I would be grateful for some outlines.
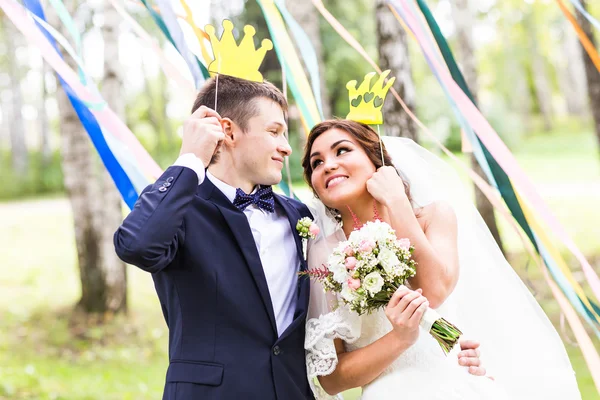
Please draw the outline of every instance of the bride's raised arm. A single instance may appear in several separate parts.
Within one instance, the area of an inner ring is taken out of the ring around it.
[[[411,203],[404,190],[402,179],[394,167],[386,166],[379,169],[367,183],[368,190],[377,201],[384,206],[392,227],[396,232],[397,238],[409,238],[414,248],[413,258],[417,263],[417,273],[410,281],[411,287],[423,289],[423,294],[429,299],[432,308],[438,308],[452,292],[458,280],[459,272],[459,267],[457,237],[457,219],[452,207],[442,201],[437,201],[417,210],[416,215]]]

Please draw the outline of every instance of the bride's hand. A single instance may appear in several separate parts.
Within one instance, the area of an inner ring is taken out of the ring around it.
[[[393,327],[393,331],[399,339],[409,346],[413,344],[417,341],[419,333],[419,325],[422,317],[429,305],[428,301],[422,294],[422,290],[420,289],[413,291],[405,287],[400,287],[394,294],[386,307],[385,312],[386,316]]]
[[[378,169],[366,183],[367,190],[376,201],[385,206],[396,204],[397,201],[408,201],[402,179],[394,167],[390,166],[383,166]]]

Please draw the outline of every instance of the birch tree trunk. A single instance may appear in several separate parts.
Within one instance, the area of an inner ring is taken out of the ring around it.
[[[87,314],[110,314],[126,310],[126,282],[124,266],[116,256],[112,242],[112,236],[121,220],[121,204],[118,195],[104,168],[98,173],[98,160],[91,146],[91,142],[63,89],[56,91],[60,118],[61,151],[63,160],[62,164],[65,184],[72,207],[82,294],[76,308]],[[75,71],[77,66],[68,54],[64,54],[64,58]],[[71,12],[75,9],[76,1],[69,1],[65,4]],[[105,19],[106,24],[117,23],[116,15]],[[53,26],[64,27],[57,21],[50,21]],[[107,41],[113,40],[115,47],[117,42],[111,37]],[[105,58],[111,59],[110,52]],[[108,87],[112,87],[109,79]]]
[[[292,2],[288,0],[289,10],[293,17],[300,25],[308,36],[315,50],[319,69],[321,98],[322,108],[325,119],[331,118],[331,111],[325,79],[325,67],[323,59],[323,54],[322,43],[320,33],[320,21],[321,17],[318,11],[314,6],[311,1],[296,1]]]
[[[565,99],[568,114],[578,116],[582,116],[586,114],[587,108],[587,85],[582,50],[577,37],[571,25],[565,19],[564,24],[564,34],[561,43],[562,51],[555,53],[555,60],[554,65],[560,67],[560,71],[557,75],[561,92]]]
[[[127,310],[127,285],[126,266],[117,256],[114,250],[113,235],[123,219],[121,196],[107,170],[102,167],[101,172],[102,204],[100,204],[96,214],[100,218],[96,221],[100,239],[100,249],[99,266],[102,272],[104,280],[99,289],[103,292],[104,307],[108,311],[117,312]],[[102,30],[104,45],[104,73],[102,85],[102,94],[107,103],[115,113],[125,120],[125,106],[123,88],[122,67],[119,61],[118,45],[119,41],[119,26],[121,19],[115,8],[106,3],[104,3],[104,23]],[[87,284],[93,285],[94,281]]]
[[[17,47],[22,38],[19,31],[18,33],[12,22],[3,17],[0,26],[3,30],[0,34],[5,40],[4,41],[7,47],[7,55],[6,60],[9,74],[8,75],[10,93],[10,97],[7,104],[10,104],[10,112],[7,112],[12,163],[13,170],[18,177],[25,177],[27,173],[29,163],[26,142],[26,132],[22,114],[21,113],[23,101],[20,83],[21,71],[18,61],[15,55]]]
[[[583,55],[587,82],[587,89],[594,125],[595,132],[598,140],[599,148],[600,150],[600,73],[596,68],[586,51],[583,51]],[[578,22],[588,37],[592,42],[595,48],[597,48],[596,41],[594,35],[594,31],[590,22],[581,13],[577,13]],[[584,8],[588,9],[586,0],[582,0],[581,2]]]
[[[391,76],[397,77],[393,86],[409,108],[414,111],[416,106],[415,97],[415,89],[410,64],[408,46],[406,33],[389,8],[386,0],[376,0],[377,39],[379,58],[379,64],[382,70],[391,69]],[[383,108],[385,135],[408,137],[418,142],[416,125],[396,100],[389,95]]]
[[[545,131],[551,130],[553,125],[552,118],[553,111],[552,108],[552,92],[548,76],[547,68],[543,57],[539,49],[537,41],[537,31],[532,16],[525,16],[524,22],[529,38],[529,45],[531,61],[532,75],[537,103],[541,114],[543,118],[543,127]]]
[[[38,108],[38,114],[40,134],[40,149],[42,160],[42,166],[47,166],[50,164],[51,154],[52,153],[50,143],[50,130],[47,110],[46,108],[47,90],[45,77],[49,69],[46,63],[42,59],[42,71],[41,69],[42,79],[41,90]]]
[[[472,29],[474,22],[473,14],[470,8],[469,0],[455,0],[453,8],[453,17],[456,27],[456,31],[458,40],[459,58],[463,74],[474,99],[475,104],[478,105],[478,98],[479,86],[477,72],[477,63],[473,48]],[[503,244],[498,229],[493,206],[477,186],[474,186],[476,203],[478,209],[481,215],[492,234],[498,245],[503,252]],[[486,181],[488,181],[481,167],[473,155],[471,155],[471,165],[474,171]]]

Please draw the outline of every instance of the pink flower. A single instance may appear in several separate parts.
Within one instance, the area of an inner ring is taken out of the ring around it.
[[[347,281],[348,287],[353,290],[356,290],[361,287],[361,283],[360,279],[349,278]]]
[[[410,240],[407,238],[402,238],[397,241],[397,244],[401,249],[406,250],[408,251],[410,247]]]
[[[344,248],[344,253],[348,256],[354,256],[354,251],[351,246],[346,246],[345,250]]]
[[[316,238],[320,232],[320,229],[317,224],[313,223],[312,223],[309,228],[309,232],[312,236]]]
[[[361,242],[359,249],[359,251],[364,252],[370,252],[375,248],[376,244],[371,240],[365,240]]]
[[[349,270],[354,270],[356,267],[357,259],[354,257],[347,257],[345,261],[345,267]]]

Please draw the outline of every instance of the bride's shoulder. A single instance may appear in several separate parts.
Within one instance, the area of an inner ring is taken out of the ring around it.
[[[443,224],[456,223],[456,215],[453,208],[448,202],[442,201],[437,201],[420,208],[415,208],[415,214],[423,227],[427,227],[432,224],[443,223]]]

